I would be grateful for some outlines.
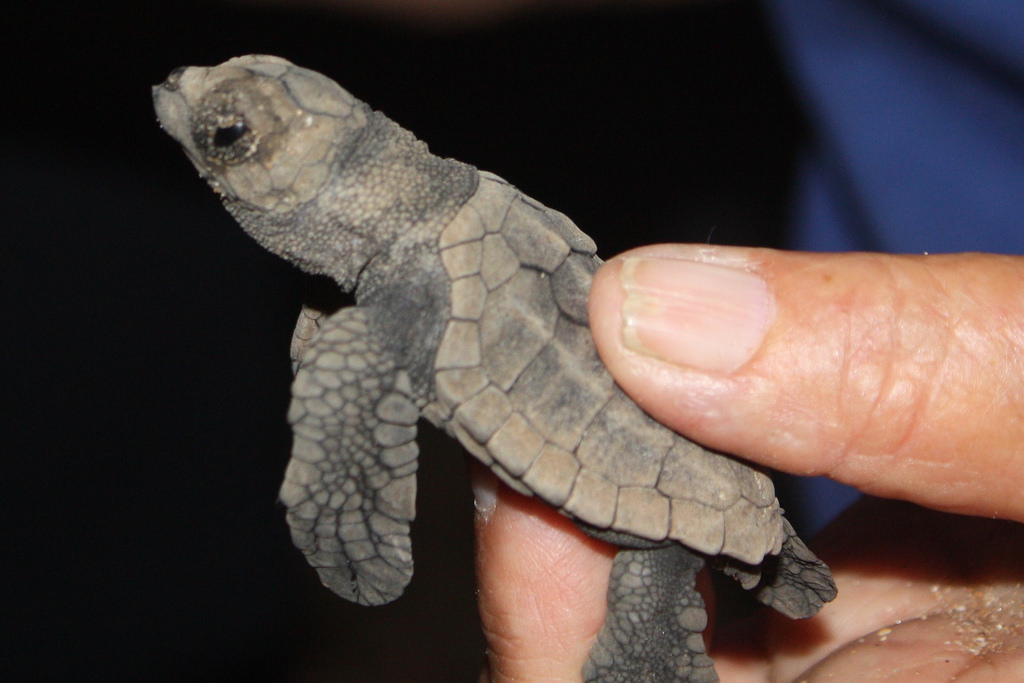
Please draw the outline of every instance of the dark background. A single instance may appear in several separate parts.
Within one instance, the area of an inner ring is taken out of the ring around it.
[[[498,173],[541,201],[570,215],[610,255],[633,245],[663,240],[775,245],[780,239],[798,121],[754,2],[538,16],[464,30],[429,31],[340,14],[198,1],[62,3],[23,4],[5,21],[0,170],[3,198],[0,286],[3,316],[3,537],[4,672],[28,680],[393,681],[474,681],[484,651],[476,620],[472,571],[471,502],[462,455],[453,445],[428,433],[421,469],[420,515],[413,530],[418,574],[404,599],[377,610],[352,606],[326,592],[291,544],[276,493],[288,456],[288,338],[302,295],[301,277],[238,231],[174,144],[155,124],[149,89],[179,64],[213,64],[249,51],[277,54],[326,74],[430,143],[432,150]]]

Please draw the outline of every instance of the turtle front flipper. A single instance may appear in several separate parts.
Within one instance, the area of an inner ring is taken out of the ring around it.
[[[400,596],[414,571],[408,525],[414,518],[418,447],[415,441],[418,410],[412,398],[409,379],[374,337],[367,309],[350,307],[320,321],[321,328],[307,348],[293,386],[289,419],[295,435],[292,455],[279,496],[288,509],[287,518],[295,545],[301,550],[327,587],[346,599],[363,604],[384,604]]]
[[[706,654],[702,633],[708,622],[703,601],[695,586],[696,576],[704,561],[675,542],[664,546],[645,549],[620,549],[614,560],[608,595],[608,612],[583,672],[586,683],[713,683],[719,680],[710,658]]]

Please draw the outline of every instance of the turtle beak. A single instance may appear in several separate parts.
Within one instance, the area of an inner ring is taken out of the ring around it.
[[[179,143],[190,160],[204,178],[208,178],[209,174],[202,156],[199,153],[192,138],[192,109],[186,97],[186,89],[181,87],[183,77],[188,78],[189,67],[181,67],[172,72],[164,83],[152,87],[152,95],[157,117],[160,127]]]
[[[190,122],[189,109],[187,103],[177,87],[178,80],[173,76],[181,71],[180,70],[163,83],[152,88],[154,106],[160,126],[180,143],[184,144],[183,130]]]

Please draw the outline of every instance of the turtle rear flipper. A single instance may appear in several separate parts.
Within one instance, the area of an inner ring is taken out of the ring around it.
[[[787,617],[798,619],[808,618],[816,614],[823,605],[835,598],[837,591],[829,569],[826,564],[817,558],[797,535],[790,522],[783,517],[785,539],[779,554],[766,557],[761,565],[750,566],[729,559],[721,568],[723,572],[740,583],[745,589],[753,590],[759,602],[769,606]]]
[[[816,614],[823,605],[836,597],[837,591],[829,568],[811,552],[797,534],[788,520],[784,520],[786,537],[779,555],[766,557],[762,568],[765,578],[756,590],[756,599],[788,617],[796,619],[808,618]]]
[[[702,559],[675,542],[663,546],[643,549],[622,549],[615,555],[608,593],[608,612],[583,672],[585,683],[634,683],[648,681],[663,683],[713,683],[719,680],[710,658],[706,653],[702,634],[707,624],[707,615],[703,601],[695,586],[696,575],[704,563]]]

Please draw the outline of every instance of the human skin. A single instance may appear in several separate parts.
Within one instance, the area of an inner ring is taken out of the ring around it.
[[[605,264],[595,280],[590,299],[591,326],[602,357],[619,384],[652,415],[695,441],[792,474],[824,474],[870,494],[810,544],[833,569],[840,596],[811,621],[795,622],[760,611],[743,623],[717,624],[710,650],[723,682],[815,680],[1024,681],[1024,493],[1024,381],[1020,366],[1024,344],[1024,258],[991,255],[895,256],[876,254],[813,254],[712,246],[662,245],[633,250]],[[481,614],[489,645],[489,669],[482,681],[575,682],[601,621],[612,550],[583,536],[555,512],[496,485],[485,472],[475,471]]]

